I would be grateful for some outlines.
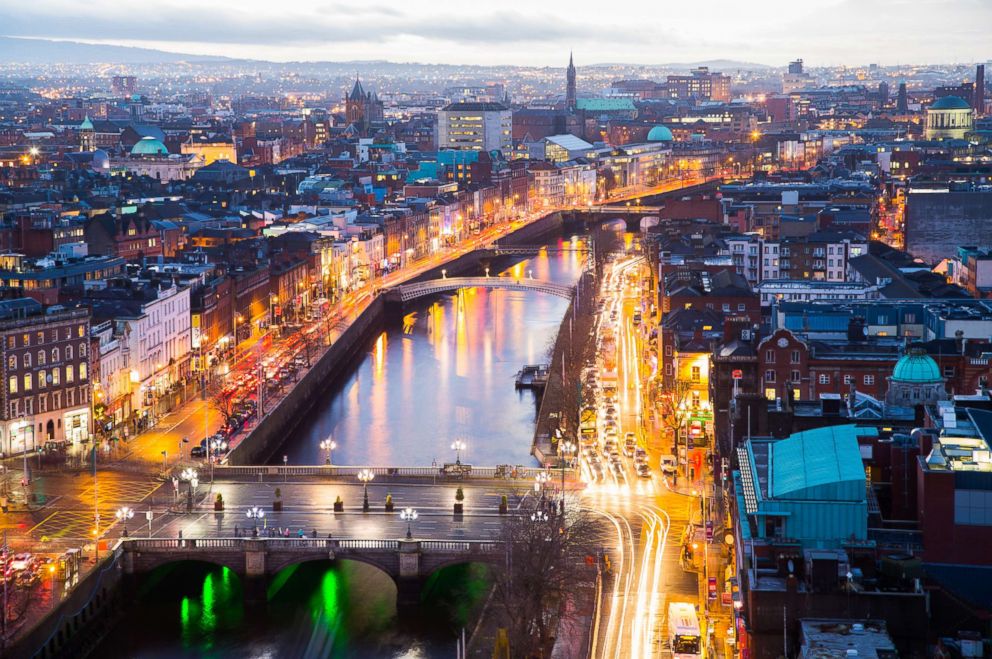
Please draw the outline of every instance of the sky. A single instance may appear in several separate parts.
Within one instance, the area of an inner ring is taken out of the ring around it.
[[[781,66],[799,56],[809,65],[983,62],[992,56],[992,0],[515,0],[291,0],[0,0],[0,35],[52,38],[155,48],[176,52],[281,61],[331,61],[376,60],[453,64],[559,66],[572,49],[577,65],[618,62],[648,64],[728,59]]]

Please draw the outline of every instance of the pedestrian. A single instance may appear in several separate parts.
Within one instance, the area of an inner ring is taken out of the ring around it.
[[[287,527],[286,527],[284,532],[284,536],[285,538],[289,538],[290,536],[290,529]]]
[[[313,528],[312,533],[312,538],[316,539],[317,537],[317,532],[315,528]]]
[[[239,537],[239,528],[237,524],[235,524],[234,529],[234,535],[235,537]]]
[[[304,530],[301,528],[299,528],[298,533],[298,538],[302,538],[301,539],[305,536]]]

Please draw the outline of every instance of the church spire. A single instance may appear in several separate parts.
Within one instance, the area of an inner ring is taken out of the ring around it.
[[[569,64],[566,73],[566,98],[565,100],[566,110],[573,111],[576,109],[576,72],[572,52],[570,52]]]

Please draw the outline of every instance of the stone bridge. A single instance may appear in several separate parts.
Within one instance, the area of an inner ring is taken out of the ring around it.
[[[124,574],[140,574],[170,563],[182,561],[200,561],[227,567],[243,578],[246,596],[250,600],[263,601],[269,579],[286,567],[304,562],[317,561],[353,560],[371,565],[388,574],[396,582],[399,606],[416,605],[419,601],[421,586],[433,572],[451,565],[475,562],[498,564],[505,560],[502,542],[495,540],[352,539],[310,538],[212,538],[162,539],[122,538],[118,547]]]
[[[448,277],[396,286],[386,292],[387,299],[404,303],[417,298],[472,287],[525,291],[535,291],[569,299],[573,296],[574,286],[539,280],[498,276],[492,277]]]

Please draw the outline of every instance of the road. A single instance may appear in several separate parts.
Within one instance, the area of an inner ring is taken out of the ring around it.
[[[650,373],[645,358],[646,343],[643,323],[635,321],[635,311],[647,316],[640,284],[648,267],[643,258],[631,253],[609,266],[602,282],[603,306],[598,325],[599,333],[614,333],[616,346],[616,391],[611,405],[607,400],[609,387],[600,387],[597,401],[600,407],[600,437],[606,437],[608,422],[601,421],[609,407],[616,407],[617,436],[621,441],[632,432],[638,446],[646,451],[646,463],[652,468],[650,478],[639,477],[633,460],[621,452],[619,473],[607,469],[604,479],[589,484],[584,501],[590,508],[609,520],[618,535],[611,555],[614,574],[609,587],[610,597],[600,623],[598,656],[610,659],[668,656],[665,620],[669,601],[698,602],[699,590],[697,574],[683,570],[680,559],[682,537],[694,499],[674,491],[659,470],[659,455],[671,449],[662,445],[653,424],[646,423],[643,412],[646,408],[644,380]],[[587,478],[593,475],[587,462],[582,469]],[[600,363],[601,375],[606,372]]]

